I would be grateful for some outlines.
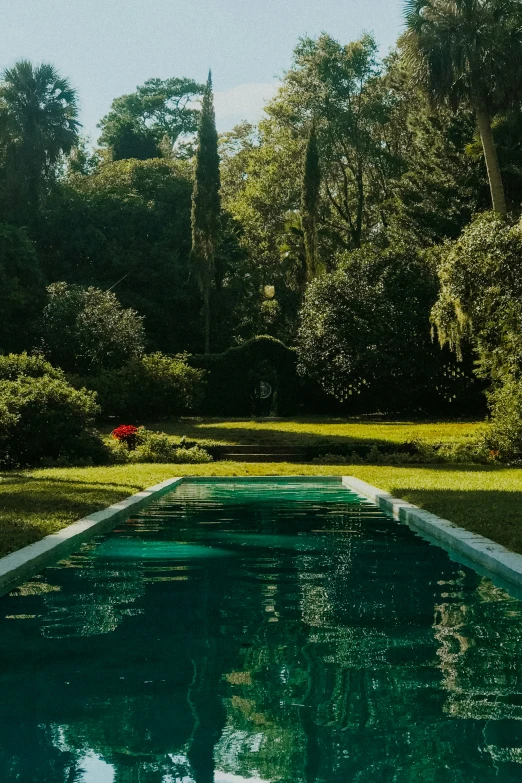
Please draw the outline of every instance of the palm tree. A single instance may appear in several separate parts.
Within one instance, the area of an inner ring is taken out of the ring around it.
[[[428,91],[436,103],[448,102],[454,109],[463,102],[469,104],[475,113],[485,158],[490,187],[493,209],[504,216],[507,212],[504,190],[492,129],[492,115],[512,103],[522,92],[522,5],[520,0],[406,0],[405,15],[407,29],[401,40],[406,63],[410,65],[415,82]]]
[[[78,109],[76,93],[67,80],[61,77],[51,64],[34,65],[27,61],[21,61],[5,71],[0,86],[0,142],[7,178],[7,196],[13,208],[35,215],[42,197],[44,183],[63,154],[67,154],[78,143]]]

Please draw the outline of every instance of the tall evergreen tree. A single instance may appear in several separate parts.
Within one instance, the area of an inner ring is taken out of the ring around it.
[[[304,238],[307,273],[307,280],[310,281],[316,277],[318,269],[318,256],[317,223],[321,177],[315,123],[313,123],[310,131],[305,154],[301,199],[301,221]]]
[[[194,185],[192,197],[192,259],[197,271],[198,281],[203,298],[204,318],[204,341],[206,354],[210,349],[210,301],[215,255],[219,236],[221,209],[218,143],[213,98],[211,73],[210,71],[203,97],[198,132]]]

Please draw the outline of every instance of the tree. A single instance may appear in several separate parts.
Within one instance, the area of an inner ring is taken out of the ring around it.
[[[402,129],[390,121],[393,111],[393,97],[382,80],[380,67],[376,58],[376,44],[372,37],[367,35],[344,46],[325,33],[315,39],[303,38],[295,49],[293,66],[286,75],[280,91],[266,109],[272,123],[287,127],[293,136],[304,140],[309,135],[310,121],[314,120],[325,196],[321,225],[323,232],[328,232],[338,248],[349,249],[360,246],[367,237],[382,228],[381,202],[389,195],[390,180],[401,172],[400,157],[396,153]]]
[[[194,185],[192,199],[192,258],[203,298],[204,320],[204,343],[206,354],[210,349],[210,299],[215,256],[218,244],[221,213],[218,141],[214,111],[211,74],[209,74],[203,98],[198,133],[198,145],[196,155]]]
[[[316,277],[318,269],[317,224],[321,177],[315,125],[313,122],[306,148],[302,185],[301,204],[301,220],[304,237],[307,271],[307,277],[309,281]]]
[[[463,344],[470,342],[478,358],[477,368],[481,376],[493,380],[497,385],[510,376],[522,380],[522,228],[519,222],[512,226],[493,212],[478,216],[465,230],[456,242],[444,244],[438,251],[438,272],[440,280],[440,293],[432,312],[432,318],[442,345],[448,344],[460,356]]]
[[[45,301],[45,288],[42,273],[34,247],[23,230],[7,224],[0,224],[0,289],[2,293],[2,304],[0,308],[0,352],[17,352],[31,349],[36,341],[37,327]]]
[[[504,216],[507,211],[504,189],[492,127],[492,116],[499,110],[512,103],[515,96],[520,96],[522,59],[522,6],[517,0],[406,0],[406,19],[407,29],[402,39],[401,44],[407,63],[411,66],[413,79],[427,90],[436,103],[448,102],[453,108],[462,103],[468,103],[474,110],[483,147],[490,187],[493,210]]]
[[[204,86],[190,79],[173,77],[166,80],[149,79],[133,93],[116,98],[112,103],[111,110],[98,124],[102,131],[99,141],[101,145],[111,150],[113,160],[132,158],[144,159],[162,157],[162,143],[165,138],[171,151],[179,138],[192,134],[197,130],[198,112],[192,105],[197,96],[203,92]]]
[[[127,361],[142,354],[145,340],[142,318],[132,309],[123,309],[113,293],[90,287],[70,286],[63,281],[47,287],[49,300],[44,310],[42,331],[45,355],[50,361],[68,372],[88,374],[103,369],[117,369]]]
[[[185,350],[201,351],[198,308],[200,297],[194,276],[190,277],[191,228],[190,223],[192,172],[187,161],[156,159],[147,161],[127,160],[100,165],[92,174],[71,176],[54,188],[42,217],[37,245],[38,253],[47,280],[114,290],[123,306],[137,310],[144,318],[148,347],[172,354]]]
[[[449,351],[442,352],[432,343],[429,325],[429,313],[438,293],[435,269],[415,249],[398,245],[386,251],[368,247],[347,254],[336,271],[319,277],[308,287],[301,315],[302,321],[299,332],[298,351],[301,372],[318,381],[326,392],[344,401],[350,400],[352,407],[367,410],[438,410],[455,394],[468,391],[470,377],[461,377],[462,386],[457,385],[447,394],[447,374],[455,365]]]
[[[65,78],[61,77],[50,63],[34,66],[29,61],[19,61],[13,68],[5,70],[0,88],[0,153],[3,163],[3,187],[4,211],[10,219],[16,222],[33,222],[41,205],[49,179],[62,156],[70,151],[78,141],[78,112],[76,92]]]
[[[460,106],[455,112],[445,105],[433,105],[424,90],[412,83],[410,72],[397,52],[392,52],[386,60],[383,80],[394,110],[388,121],[403,128],[399,153],[402,163],[402,174],[388,184],[389,197],[381,204],[387,241],[393,244],[408,237],[415,246],[426,247],[450,239],[456,239],[475,213],[487,209],[489,202],[489,188],[485,171],[477,157],[469,155],[467,151],[476,127],[473,111],[468,106]]]

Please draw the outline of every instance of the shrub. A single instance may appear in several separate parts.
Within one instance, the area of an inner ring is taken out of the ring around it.
[[[44,460],[101,460],[104,451],[99,438],[91,429],[98,410],[94,393],[76,389],[62,379],[45,375],[40,377],[21,376],[16,380],[0,380],[0,461],[3,467],[14,467],[36,464]]]
[[[194,407],[201,394],[204,371],[189,366],[185,354],[171,358],[160,353],[153,353],[139,358],[131,359],[125,366],[118,370],[99,374],[91,378],[73,379],[75,385],[85,385],[97,392],[103,414],[121,417],[159,419],[188,412]]]
[[[205,450],[198,446],[186,448],[180,447],[166,435],[162,433],[149,433],[144,441],[136,447],[133,451],[129,452],[131,462],[174,463],[189,463],[194,464],[211,462],[212,458]]]
[[[133,425],[120,425],[112,431],[111,436],[118,441],[131,449],[135,448],[136,444],[136,436],[139,428]]]
[[[43,322],[43,338],[45,355],[55,364],[72,373],[90,373],[106,369],[120,368],[128,359],[142,354],[145,340],[143,320],[133,309],[123,309],[114,293],[92,287],[86,288],[61,282],[50,285],[47,290],[49,299],[44,311]]]
[[[305,375],[318,381],[326,392],[341,400],[349,401],[352,408],[371,411],[424,410],[452,409],[474,401],[474,381],[472,376],[463,372],[448,349],[443,352],[432,342],[428,317],[437,295],[437,277],[429,259],[413,249],[397,246],[384,251],[369,247],[345,254],[338,268],[333,273],[320,275],[308,286],[302,310],[298,342],[299,370]]]
[[[522,458],[522,380],[509,379],[501,386],[488,395],[491,408],[490,430],[488,439],[491,451],[493,457],[497,456],[502,459],[509,460]]]
[[[202,448],[197,445],[190,447],[184,446],[185,440],[171,437],[161,432],[153,432],[143,427],[134,428],[133,440],[129,443],[129,438],[113,438],[109,446],[113,456],[113,461],[140,463],[144,462],[159,463],[207,463],[212,461],[210,454]],[[130,429],[131,425],[125,425],[125,429]],[[117,430],[124,429],[120,426]]]
[[[46,375],[58,379],[64,379],[64,374],[62,370],[54,367],[40,354],[31,355],[25,353],[17,354],[0,355],[0,381],[7,380],[15,380],[21,376],[38,378]]]

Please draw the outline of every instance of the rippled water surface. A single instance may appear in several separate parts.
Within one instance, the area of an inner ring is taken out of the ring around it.
[[[124,524],[0,600],[0,783],[197,783],[482,783],[522,781],[522,603],[347,491],[337,481],[285,482],[270,480],[188,482]]]

